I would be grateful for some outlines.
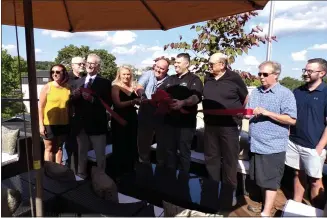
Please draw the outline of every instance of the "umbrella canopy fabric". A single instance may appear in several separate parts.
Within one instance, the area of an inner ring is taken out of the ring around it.
[[[32,0],[34,28],[73,32],[94,31],[125,30],[166,30],[177,27],[199,22],[264,8],[269,0],[198,0],[200,1],[192,0]],[[15,25],[15,20],[14,13],[16,10],[17,22],[17,26],[24,26],[23,0],[1,0],[2,25]]]

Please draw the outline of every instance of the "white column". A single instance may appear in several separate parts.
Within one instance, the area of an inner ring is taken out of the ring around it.
[[[270,2],[270,13],[269,24],[268,35],[268,39],[269,39],[272,37],[273,33],[274,14],[275,2],[272,0]],[[267,52],[266,59],[267,61],[271,60],[272,44],[273,43],[269,40],[267,45]]]

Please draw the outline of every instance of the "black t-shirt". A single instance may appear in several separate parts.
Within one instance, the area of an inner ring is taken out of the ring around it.
[[[201,102],[202,96],[203,86],[202,82],[199,77],[190,72],[188,72],[182,76],[174,75],[168,77],[159,88],[165,91],[170,94],[173,99],[184,100],[188,98],[193,95],[197,95]],[[182,108],[192,113],[184,114],[179,111],[172,111],[165,116],[165,123],[178,127],[192,127],[190,128],[196,127],[196,116],[197,105],[184,107]]]
[[[212,74],[208,74],[205,79],[203,93],[203,102],[202,102],[204,110],[209,109],[237,109],[242,108],[245,100],[248,94],[247,88],[240,75],[233,71],[227,70],[223,76],[217,80],[216,80]],[[235,126],[241,124],[241,120],[235,117],[229,116],[204,115],[204,119],[205,123],[210,125],[227,126]]]

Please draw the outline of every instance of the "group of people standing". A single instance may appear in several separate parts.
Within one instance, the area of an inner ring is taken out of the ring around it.
[[[78,153],[77,174],[83,178],[87,177],[86,167],[88,149],[92,145],[96,154],[97,165],[104,170],[106,138],[110,116],[106,111],[104,104],[110,107],[128,123],[123,125],[111,116],[114,169],[117,176],[133,171],[135,162],[150,163],[150,153],[154,138],[157,143],[156,157],[158,165],[189,172],[191,157],[191,147],[196,129],[197,106],[201,101],[203,106],[205,127],[204,134],[204,148],[205,164],[210,178],[221,183],[221,204],[227,207],[232,206],[233,193],[237,185],[237,169],[239,149],[239,135],[243,118],[250,119],[251,177],[263,191],[265,198],[261,216],[269,216],[283,175],[285,163],[296,169],[294,200],[301,201],[304,193],[303,175],[307,174],[310,178],[312,199],[317,202],[324,190],[321,179],[323,163],[326,157],[327,132],[326,128],[327,108],[327,86],[322,80],[327,71],[327,61],[320,58],[310,60],[303,71],[304,85],[292,92],[277,81],[282,71],[280,64],[272,61],[263,62],[259,67],[258,76],[262,84],[249,95],[247,88],[240,75],[228,68],[228,56],[220,53],[213,54],[209,60],[209,72],[202,83],[198,76],[189,71],[191,57],[186,53],[177,54],[174,64],[176,75],[168,75],[170,61],[163,58],[156,61],[152,71],[145,72],[134,86],[133,71],[125,65],[118,68],[116,79],[112,82],[100,76],[101,70],[101,58],[94,54],[88,55],[86,62],[80,57],[72,58],[72,72],[68,73],[63,65],[56,65],[51,68],[50,75],[51,81],[42,89],[40,97],[40,131],[45,143],[45,160],[61,163],[62,153],[61,146],[65,135],[69,135],[65,142],[67,153]],[[171,97],[168,113],[157,113],[157,105],[148,102],[158,90],[164,90]],[[253,115],[236,114],[232,115],[217,115],[206,111],[237,109],[247,109],[253,109]],[[87,75],[82,75],[85,68]]]

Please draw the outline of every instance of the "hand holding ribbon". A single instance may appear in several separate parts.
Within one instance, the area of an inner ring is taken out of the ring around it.
[[[114,111],[111,108],[103,99],[98,96],[97,97],[100,101],[101,103],[110,114],[120,125],[125,126],[127,124],[126,120],[125,120]],[[89,95],[95,95],[95,92],[90,89],[86,88],[82,88],[82,87],[80,88],[82,93],[85,92],[83,93],[88,93]],[[94,98],[93,96],[91,97]]]
[[[82,91],[82,96],[86,101],[93,102],[94,101],[94,97],[89,93],[84,91]]]
[[[150,100],[145,100],[145,102],[148,102],[153,105],[158,107],[156,113],[165,114],[169,113],[172,109],[176,110],[180,110],[180,112],[184,114],[191,113],[191,112],[184,109],[183,108],[183,101],[172,99],[170,95],[166,92],[166,91],[158,89],[157,92],[152,95],[152,99]],[[196,112],[203,112],[204,114],[215,115],[220,115],[224,116],[228,115],[231,116],[238,116],[253,115],[253,109],[248,109],[240,108],[238,109],[213,109],[199,110]]]

